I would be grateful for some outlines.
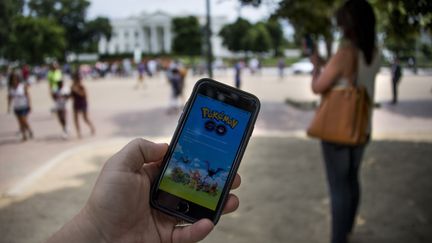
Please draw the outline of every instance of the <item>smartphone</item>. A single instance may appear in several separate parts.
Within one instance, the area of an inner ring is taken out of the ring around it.
[[[304,37],[304,53],[308,56],[312,56],[316,50],[315,44],[311,35],[310,34],[306,34]]]
[[[219,219],[241,160],[254,127],[260,108],[260,102],[258,98],[251,94],[213,80],[205,78],[197,82],[179,120],[178,125],[163,161],[164,166],[159,176],[154,182],[151,195],[151,206],[173,216],[191,223],[203,218],[209,218],[215,225]]]

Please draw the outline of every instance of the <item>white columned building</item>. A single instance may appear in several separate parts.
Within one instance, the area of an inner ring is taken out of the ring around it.
[[[112,19],[110,20],[112,27],[112,36],[110,40],[103,38],[100,41],[98,46],[99,54],[109,54],[132,53],[138,50],[145,54],[154,54],[171,53],[172,41],[173,36],[171,22],[174,17],[181,17],[187,15],[177,16],[172,16],[163,12],[156,12],[151,14],[143,12],[142,14],[124,19]],[[231,54],[226,48],[222,46],[222,41],[218,34],[223,25],[227,24],[227,19],[224,17],[212,17],[212,30],[213,34],[211,38],[214,56],[218,57],[231,56]],[[205,17],[201,16],[197,16],[198,19],[201,26],[205,26]]]

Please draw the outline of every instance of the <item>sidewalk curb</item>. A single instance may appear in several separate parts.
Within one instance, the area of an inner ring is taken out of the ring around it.
[[[406,133],[379,132],[374,132],[372,135],[372,141],[393,141],[414,142],[432,142],[432,134]],[[253,132],[253,136],[260,137],[272,137],[291,138],[295,138],[309,140],[315,140],[315,138],[312,138],[307,135],[305,130],[299,130],[287,131],[279,130],[281,131],[276,130],[270,131],[261,131],[257,130]]]
[[[16,197],[20,196],[26,192],[29,186],[30,186],[40,178],[44,176],[47,173],[54,167],[64,161],[69,157],[77,153],[92,150],[99,148],[104,147],[121,144],[125,145],[129,142],[134,138],[119,137],[107,140],[96,141],[81,145],[77,147],[66,150],[57,155],[53,158],[49,160],[33,172],[27,176],[22,180],[18,182],[3,193],[2,197]],[[164,137],[146,137],[146,139],[152,141],[157,142],[168,141],[168,138]]]

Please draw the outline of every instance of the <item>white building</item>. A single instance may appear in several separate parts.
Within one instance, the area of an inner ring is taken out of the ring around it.
[[[111,19],[112,31],[112,36],[110,40],[103,38],[100,41],[98,46],[99,54],[131,53],[138,50],[144,53],[158,54],[163,53],[170,53],[171,49],[173,36],[171,24],[172,18],[179,16],[171,16],[163,12],[157,12],[150,14],[144,12],[138,16],[135,16],[123,19]],[[211,38],[213,53],[215,57],[229,56],[230,52],[226,48],[222,46],[222,41],[218,34],[220,30],[227,22],[226,17],[213,17],[211,21],[213,34]],[[206,21],[205,17],[197,17],[201,26],[205,25]]]

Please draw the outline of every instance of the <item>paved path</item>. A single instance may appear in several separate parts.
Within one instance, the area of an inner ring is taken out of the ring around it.
[[[31,90],[34,107],[30,120],[37,136],[34,140],[21,144],[16,136],[17,127],[14,117],[3,113],[0,117],[0,192],[0,235],[6,235],[7,242],[30,242],[34,239],[42,239],[80,207],[103,161],[133,137],[157,138],[168,143],[177,121],[177,115],[166,115],[166,106],[170,92],[167,84],[162,76],[148,81],[146,89],[134,90],[134,79],[111,79],[86,82],[90,98],[90,115],[97,127],[97,136],[90,137],[84,126],[85,137],[79,141],[73,136],[67,140],[60,139],[60,128],[55,119],[49,112],[51,100],[47,97],[48,89],[45,83],[34,85]],[[260,171],[262,163],[282,166],[284,172],[293,173],[309,163],[311,171],[300,170],[299,175],[314,178],[312,185],[320,185],[316,192],[320,199],[313,195],[302,197],[304,190],[295,186],[303,180],[299,177],[286,177],[282,176],[267,188],[278,188],[282,182],[293,195],[276,200],[271,197],[270,208],[244,205],[239,211],[226,219],[227,223],[221,223],[208,242],[215,242],[219,239],[236,242],[247,242],[249,232],[263,232],[255,241],[274,234],[273,242],[299,242],[302,237],[309,236],[307,242],[325,242],[328,224],[321,217],[327,213],[325,186],[319,163],[319,151],[314,141],[294,138],[304,136],[304,131],[314,112],[296,109],[284,103],[286,98],[298,101],[310,102],[318,99],[309,90],[310,76],[288,76],[283,81],[273,76],[253,76],[245,75],[244,90],[255,93],[262,100],[262,111],[255,130],[249,156],[242,174],[253,183],[262,179],[270,181],[272,177],[271,166],[268,171]],[[428,169],[431,147],[429,143],[419,143],[418,141],[432,142],[432,79],[428,76],[406,76],[401,85],[401,103],[396,106],[388,105],[391,96],[388,73],[384,72],[377,79],[377,100],[382,107],[375,110],[374,137],[383,140],[400,140],[406,142],[374,142],[370,148],[385,146],[388,154],[376,149],[373,161],[391,166],[391,161],[403,167],[407,160],[415,162],[410,168],[409,177],[405,178],[401,168],[396,175],[385,172],[382,178],[371,177],[378,185],[382,185],[381,180],[396,180],[395,187],[404,186],[418,176],[423,179],[422,162]],[[268,198],[259,199],[260,185],[239,189],[243,201],[267,206]],[[270,226],[257,220],[269,213],[274,203],[279,204],[281,213],[290,209],[295,215],[285,216]],[[430,211],[420,211],[420,216],[415,216],[421,222],[418,237],[431,237],[422,231],[423,227],[430,227]],[[366,242],[393,242],[390,237],[385,241],[380,241],[380,233],[374,229],[372,234],[365,230]],[[258,217],[251,221],[250,228],[228,231],[237,223],[236,218],[248,220]],[[232,73],[219,73],[216,79],[230,84]],[[69,205],[62,215],[57,211],[49,212],[60,200],[62,205]],[[417,227],[415,232],[408,229],[403,232],[410,242],[416,242]],[[303,219],[298,210],[302,203],[309,205]],[[187,95],[191,89],[196,78],[188,78],[187,83]],[[314,233],[296,232],[302,224]],[[419,197],[414,204],[430,202],[430,198]],[[0,100],[6,100],[6,92],[3,88],[0,92]],[[419,190],[430,189],[430,184],[422,183]],[[404,195],[395,193],[399,200],[405,200]],[[0,102],[0,110],[6,110],[5,103]],[[370,217],[375,217],[372,205]],[[395,215],[395,220],[399,222],[399,215]],[[398,227],[384,230],[399,230]],[[321,216],[315,214],[317,210],[321,212]],[[27,217],[35,217],[33,222]],[[377,187],[377,194],[382,191]],[[29,233],[22,233],[25,228]],[[386,198],[392,194],[385,193]],[[289,166],[283,163],[288,160]],[[253,191],[257,186],[259,191]],[[283,226],[277,225],[283,221]]]
[[[318,141],[278,137],[255,137],[251,141],[239,171],[242,176],[242,186],[236,192],[242,201],[239,210],[229,215],[223,216],[215,230],[205,242],[236,242],[240,243],[261,242],[328,242],[329,234],[329,203]],[[429,177],[432,172],[432,154],[431,143],[417,142],[399,142],[377,141],[370,144],[365,155],[361,177],[363,182],[362,203],[353,242],[384,243],[414,243],[431,242],[432,238],[432,182]],[[7,197],[0,200],[0,234],[3,242],[41,242],[75,214],[84,204],[103,164],[112,154],[126,143],[129,139],[117,139],[108,143],[98,143],[86,149],[80,149],[67,156],[18,197]]]

